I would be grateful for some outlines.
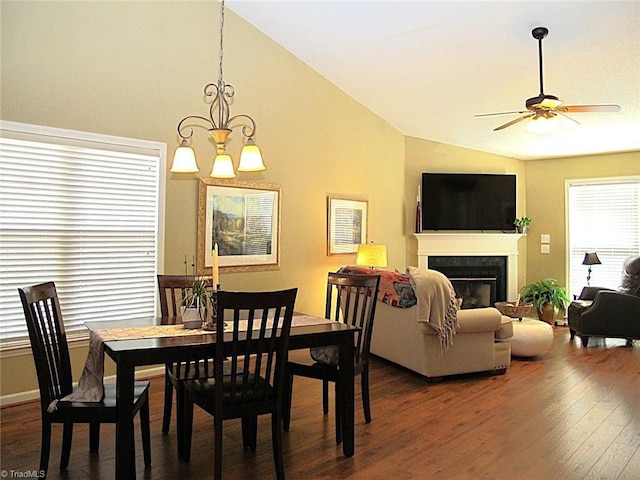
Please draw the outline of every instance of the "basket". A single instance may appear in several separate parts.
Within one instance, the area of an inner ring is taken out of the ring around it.
[[[520,318],[526,316],[531,310],[534,304],[530,303],[526,303],[515,306],[514,303],[508,302],[496,302],[495,307],[499,310],[501,314],[514,318]]]

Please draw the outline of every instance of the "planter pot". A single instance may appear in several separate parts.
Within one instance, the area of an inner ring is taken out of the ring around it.
[[[200,317],[200,313],[198,308],[193,308],[181,307],[180,309],[181,311],[182,321],[184,328],[189,329],[194,329],[202,327],[202,321]]]
[[[537,310],[539,319],[553,325],[557,319],[561,317],[561,312],[559,309],[549,302],[548,302],[543,305],[542,309]]]
[[[516,226],[516,233],[521,234],[526,234],[527,228],[526,226]]]

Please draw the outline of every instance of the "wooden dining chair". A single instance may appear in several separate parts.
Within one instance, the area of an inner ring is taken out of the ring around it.
[[[172,363],[165,364],[165,377],[164,406],[162,426],[162,434],[168,434],[170,426],[173,401],[173,392],[176,391],[176,413],[178,418],[183,412],[182,402],[184,397],[182,381],[186,378],[205,378],[213,376],[213,367],[211,361],[204,359],[199,361]],[[159,275],[157,277],[161,316],[166,317],[181,317],[180,309],[183,299],[188,296],[195,280],[200,277],[192,275]],[[212,278],[207,278],[207,287],[211,292],[213,288]]]
[[[224,334],[217,333],[215,343],[214,379],[184,380],[186,394],[184,420],[183,460],[189,461],[190,457],[194,403],[213,416],[215,441],[214,450],[214,471],[216,480],[222,480],[222,460],[223,420],[241,418],[243,444],[246,449],[256,450],[258,415],[271,414],[272,446],[277,480],[283,480],[285,475],[282,446],[281,417],[285,368],[288,355],[288,344],[297,288],[287,290],[270,292],[218,292],[217,332],[225,331],[225,318],[228,327]]]
[[[51,425],[55,423],[63,423],[63,436],[60,469],[65,470],[69,463],[74,423],[90,423],[90,452],[97,452],[99,447],[100,423],[116,423],[118,416],[114,384],[105,384],[104,389],[104,399],[100,402],[60,401],[64,397],[73,392],[71,364],[63,319],[55,284],[51,282],[18,289],[25,316],[39,384],[42,425],[40,471],[47,473],[50,453]],[[148,396],[149,382],[135,382],[134,399],[134,414],[139,412],[145,465],[147,467],[151,465],[149,405]]]
[[[361,328],[355,335],[354,375],[360,374],[363,409],[366,423],[371,421],[369,386],[369,353],[375,315],[376,299],[379,289],[380,275],[329,273],[327,278],[325,312],[325,318]],[[336,441],[339,445],[342,441],[340,406],[343,404],[338,386],[338,360],[337,347],[331,346],[311,349],[311,359],[294,362],[288,362],[286,367],[285,402],[283,409],[283,428],[288,431],[290,427],[291,409],[294,376],[296,375],[323,380],[323,413],[328,415],[329,407],[329,382],[335,382],[335,417]]]

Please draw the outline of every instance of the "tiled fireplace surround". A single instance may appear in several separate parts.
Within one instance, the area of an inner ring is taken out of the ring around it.
[[[517,259],[518,251],[517,244],[522,235],[511,233],[504,233],[424,232],[415,236],[418,241],[418,267],[439,270],[449,277],[457,290],[466,290],[478,293],[481,300],[477,306],[490,305],[495,301],[515,300],[517,293]],[[463,303],[463,308],[475,306]],[[476,295],[472,293],[471,298],[475,300]]]

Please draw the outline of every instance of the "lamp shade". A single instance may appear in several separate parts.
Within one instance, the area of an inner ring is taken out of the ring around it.
[[[242,149],[238,167],[238,171],[246,172],[255,171],[260,171],[265,170],[265,168],[259,147],[255,144],[252,138],[249,138],[246,145]]]
[[[195,153],[193,149],[187,145],[186,141],[183,140],[180,146],[176,149],[172,165],[170,171],[176,173],[194,173],[199,171],[199,169],[196,162]]]
[[[370,244],[359,244],[356,259],[356,265],[360,265],[374,267],[387,267],[387,254],[386,245]]]
[[[595,251],[591,253],[585,253],[585,256],[582,263],[584,265],[592,265],[601,264],[601,262],[598,257]]]
[[[210,176],[217,178],[235,178],[236,176],[233,165],[231,157],[227,154],[218,154],[215,158]]]

